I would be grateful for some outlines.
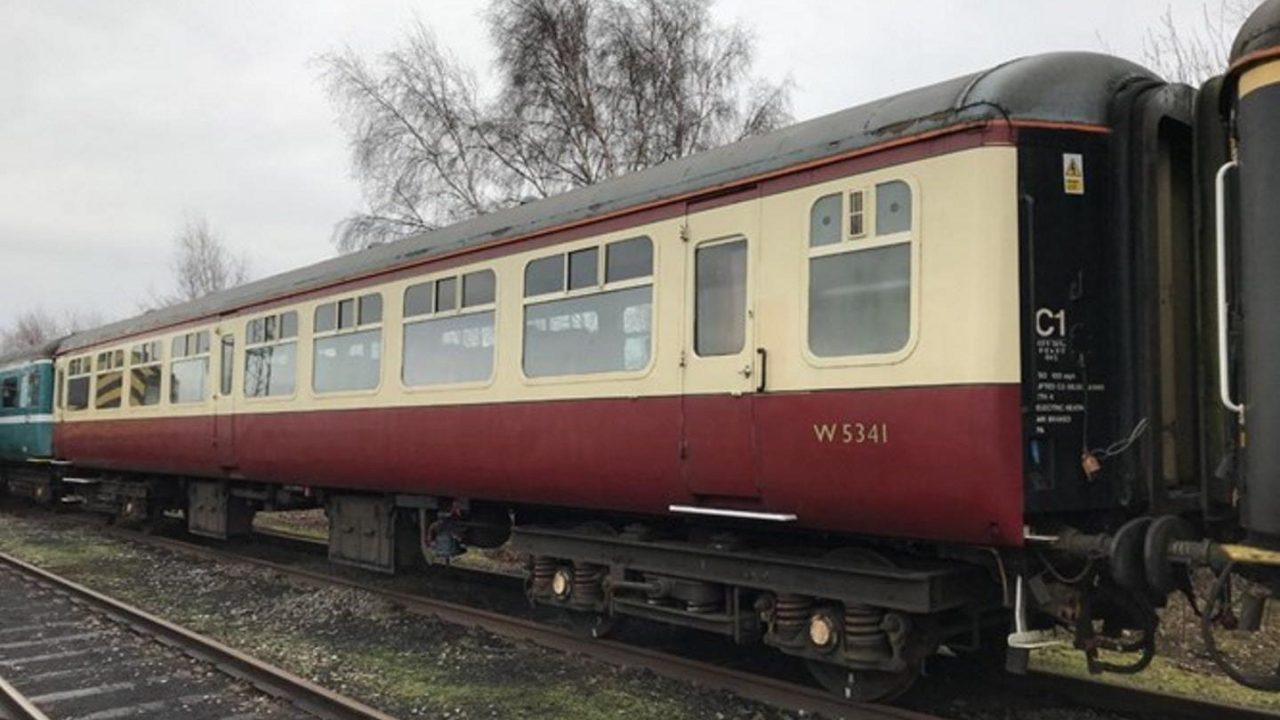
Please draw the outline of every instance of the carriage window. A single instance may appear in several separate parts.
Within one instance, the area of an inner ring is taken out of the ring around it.
[[[739,239],[728,242],[719,242],[698,248],[695,255],[695,352],[701,357],[741,353],[745,343],[747,260],[747,240]]]
[[[495,339],[495,274],[489,269],[466,274],[461,277],[462,308],[458,309],[451,303],[439,304],[434,309],[424,296],[430,297],[432,286],[451,288],[445,292],[452,297],[459,278],[445,278],[407,288],[405,295],[405,320],[403,335],[402,379],[406,386],[422,386],[487,381],[493,374]]]
[[[220,370],[220,393],[225,396],[231,394],[233,390],[235,343],[234,335],[227,334],[221,337]],[[295,322],[295,333],[296,331],[296,320]]]
[[[437,312],[446,312],[455,310],[457,306],[457,294],[458,284],[456,278],[445,278],[436,282],[435,308]]]
[[[912,204],[910,187],[903,181],[895,181],[876,185],[876,235],[885,235],[909,231],[911,227]]]
[[[376,293],[342,300],[318,307],[316,313],[316,335],[313,346],[313,364],[312,387],[317,392],[329,392],[373,389],[379,385],[381,374],[381,335],[382,297]],[[326,318],[330,312],[337,318],[336,329],[321,330],[322,312]]]
[[[251,320],[247,325],[246,338],[244,392],[245,397],[260,397],[290,395],[294,394],[296,383],[297,349],[297,311],[289,311],[284,313]],[[221,382],[224,394],[230,394],[233,384],[232,369],[234,365],[234,337],[223,337],[222,352],[223,377]]]
[[[18,405],[19,394],[18,379],[15,377],[9,377],[0,382],[0,407],[5,408],[16,408]]]
[[[20,406],[29,408],[36,407],[40,404],[40,374],[36,371],[30,371],[25,377],[20,389]]]
[[[207,397],[210,360],[209,355],[210,345],[209,330],[182,335],[173,339],[171,350],[170,377],[170,402],[177,404],[203,402]]]
[[[849,193],[849,234],[851,238],[863,238],[866,234],[864,200],[865,195],[864,191],[858,190]]]
[[[651,275],[653,270],[653,249],[651,240],[647,237],[639,237],[608,244],[606,248],[606,283],[612,283]]]
[[[901,180],[876,185],[874,199],[876,235],[875,240],[849,241],[817,246],[811,241],[808,283],[808,343],[811,353],[820,357],[875,355],[895,352],[905,347],[910,337],[912,258],[912,199],[910,186]]]
[[[99,353],[97,357],[95,383],[95,395],[94,406],[98,409],[112,409],[119,408],[122,402],[124,354],[122,349]]]
[[[129,404],[136,407],[160,404],[161,399],[161,383],[163,375],[162,358],[162,343],[157,341],[132,346],[130,353],[129,392]]]
[[[841,233],[842,228],[841,211],[841,195],[837,193],[824,196],[816,201],[810,210],[810,246],[814,247],[838,243],[842,240]]]
[[[84,410],[88,408],[89,400],[91,365],[91,358],[87,356],[71,360],[68,365],[68,378],[67,383],[66,406],[67,410]]]
[[[556,293],[560,295],[526,302],[524,312],[523,368],[527,378],[641,370],[649,365],[652,342],[652,246],[649,238],[636,238],[604,245],[605,258],[618,258],[614,278],[600,284],[599,247],[577,251],[569,256],[569,288],[564,287],[565,254],[560,254],[532,261],[526,268],[526,296]],[[566,290],[598,288],[593,292],[564,297]]]

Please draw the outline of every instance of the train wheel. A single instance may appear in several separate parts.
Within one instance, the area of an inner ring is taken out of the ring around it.
[[[823,661],[810,660],[806,661],[810,674],[827,690],[833,694],[850,701],[870,703],[888,703],[899,697],[909,690],[920,675],[920,665],[913,665],[905,670],[898,672],[853,669]]]

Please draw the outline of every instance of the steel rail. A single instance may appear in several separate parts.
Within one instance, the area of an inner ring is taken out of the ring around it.
[[[433,615],[451,623],[480,626],[496,634],[525,639],[557,650],[580,653],[615,664],[642,666],[659,674],[733,692],[769,705],[815,712],[831,717],[921,719],[931,716],[889,706],[847,704],[824,691],[750,673],[728,669],[606,639],[585,639],[565,630],[493,612],[401,592],[372,588],[359,581],[302,569],[217,548],[154,535],[138,536],[123,530],[131,538],[212,559],[242,561],[312,583],[363,590],[393,601],[412,612]],[[1010,685],[1025,686],[1029,692],[1056,692],[1092,709],[1135,714],[1164,720],[1173,718],[1229,720],[1280,720],[1280,713],[1223,704],[1217,702],[1057,674],[1033,672],[1023,677],[1009,677]],[[268,533],[286,539],[293,533]],[[479,574],[495,574],[487,571],[467,570]]]
[[[0,720],[51,720],[33,704],[20,692],[3,678],[0,676]]]
[[[146,636],[155,638],[180,649],[196,660],[206,662],[270,695],[286,700],[307,713],[330,720],[397,720],[394,717],[259,660],[210,638],[205,637],[144,611],[133,607],[0,551],[0,562],[37,582],[53,588],[116,621]],[[18,716],[20,720],[36,720],[44,716]]]
[[[643,668],[662,676],[736,694],[769,705],[793,711],[800,710],[846,720],[940,720],[934,716],[896,707],[844,701],[823,690],[606,639],[585,638],[571,631],[534,621],[413,594],[370,587],[360,581],[308,570],[177,539],[118,530],[108,531],[128,539],[186,554],[214,560],[247,563],[318,587],[337,587],[365,591],[391,602],[414,614],[437,618],[448,623],[479,628],[508,638],[527,641],[553,650],[584,655],[612,665]]]

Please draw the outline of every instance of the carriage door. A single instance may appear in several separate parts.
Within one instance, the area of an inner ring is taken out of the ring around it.
[[[216,352],[218,359],[214,381],[213,395],[214,409],[214,452],[220,467],[231,468],[237,466],[234,434],[235,428],[234,402],[235,336],[231,329],[225,327],[218,330]]]
[[[753,398],[759,378],[754,332],[753,297],[760,209],[759,190],[755,189],[686,207],[686,318],[683,387],[683,473],[688,490],[713,505],[716,498],[756,498],[753,428]]]

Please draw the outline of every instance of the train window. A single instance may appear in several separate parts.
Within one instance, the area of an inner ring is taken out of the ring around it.
[[[599,283],[599,247],[577,251],[569,256],[569,290],[594,289],[591,293],[576,292],[571,296],[525,302],[524,318],[523,369],[528,378],[643,370],[650,363],[652,338],[652,246],[649,238],[635,238],[636,243],[619,250],[616,280],[607,280],[602,287]],[[526,296],[567,291],[564,285],[565,255],[559,254],[531,262],[526,269]],[[551,279],[541,283],[530,283],[540,273]]]
[[[455,277],[441,279],[436,281],[435,312],[446,312],[451,311],[457,308],[457,297],[458,283]]]
[[[19,401],[19,386],[17,377],[8,377],[0,381],[0,407],[7,408],[14,408],[18,407]]]
[[[203,402],[207,396],[210,360],[209,356],[210,342],[209,331],[205,330],[174,338],[171,349],[172,361],[170,365],[170,402],[176,404]]]
[[[428,314],[433,312],[434,282],[427,282],[406,288],[404,298],[404,307],[403,316],[408,317],[414,317]]]
[[[910,187],[903,181],[893,181],[876,185],[876,205],[875,222],[877,235],[885,235],[909,231],[911,227],[912,204]]]
[[[638,237],[611,243],[606,246],[606,283],[612,283],[630,279],[651,276],[653,271],[653,250],[652,241],[647,237]]]
[[[149,406],[159,404],[161,400],[161,383],[163,375],[162,358],[162,343],[155,341],[132,346],[130,353],[129,389],[129,406]]]
[[[335,309],[336,329],[321,330],[317,323],[313,352],[312,387],[317,393],[374,389],[379,385],[381,374],[381,339],[382,299],[380,294],[369,294],[356,298],[343,299],[327,305]],[[317,320],[321,316],[317,308]]]
[[[815,247],[839,243],[842,239],[841,234],[842,225],[841,216],[842,209],[841,194],[837,193],[824,196],[815,201],[810,212],[810,228],[809,243],[811,247]]]
[[[877,184],[872,199],[862,190],[849,193],[849,239],[838,242],[814,242],[812,228],[808,269],[808,344],[810,352],[819,357],[843,357],[892,353],[905,347],[910,337],[911,309],[913,203],[911,186],[904,181],[896,180]],[[867,235],[864,203],[874,203],[875,239],[851,242]]]
[[[467,308],[494,303],[496,282],[494,271],[486,270],[465,274],[463,278],[463,307]]]
[[[223,396],[230,395],[233,391],[235,343],[234,335],[222,335],[221,341],[220,366],[220,391]],[[296,330],[296,313],[295,315],[295,332]]]
[[[40,395],[40,375],[35,370],[27,373],[21,386],[20,401],[20,406],[28,408],[33,408],[39,405]]]
[[[247,325],[245,360],[244,396],[251,397],[284,396],[293,395],[296,387],[297,348],[296,340],[298,323],[296,310],[252,320]],[[234,336],[224,336],[222,343],[222,363],[221,386],[223,394],[230,394],[233,388],[234,348]]]
[[[64,408],[64,386],[65,374],[63,370],[59,369],[55,375],[55,399],[56,407],[60,409]]]
[[[568,290],[574,290],[598,286],[598,248],[594,247],[570,253],[568,257],[569,269],[569,281]]]
[[[495,334],[495,274],[489,269],[461,275],[461,308],[457,306],[456,297],[459,279],[455,277],[442,279],[409,288],[406,292],[406,319],[403,334],[402,380],[406,386],[422,386],[486,381],[492,376],[494,359]],[[431,306],[431,286],[436,288],[435,307]]]
[[[91,376],[91,358],[87,356],[70,360],[68,367],[66,406],[67,410],[84,410],[88,408],[89,402],[89,395]]]
[[[811,258],[809,272],[809,306],[808,333],[810,350],[819,357],[845,356],[889,353],[903,348],[908,341],[910,320],[911,247],[909,241],[890,245]]]
[[[382,296],[376,293],[365,295],[359,298],[359,315],[358,324],[363,325],[378,323],[382,321]]]
[[[866,236],[864,199],[866,194],[861,190],[849,192],[849,232],[850,238],[861,238]]]
[[[98,353],[96,366],[94,407],[98,409],[113,409],[121,407],[122,400],[124,355],[123,350],[116,350]]]
[[[336,327],[336,306],[333,302],[316,307],[314,318],[313,330],[317,333],[333,331]]]
[[[744,238],[727,242],[717,242],[699,247],[695,254],[695,352],[702,357],[735,354],[742,351],[745,341],[747,258],[747,242]]]
[[[528,262],[525,271],[525,298],[564,290],[564,270],[565,254],[557,254]]]

